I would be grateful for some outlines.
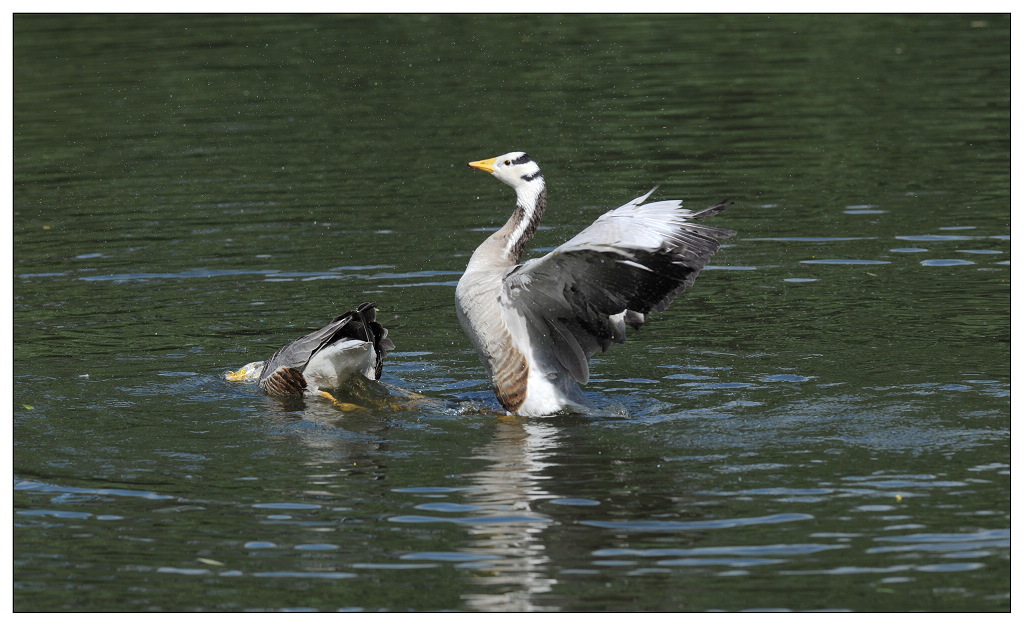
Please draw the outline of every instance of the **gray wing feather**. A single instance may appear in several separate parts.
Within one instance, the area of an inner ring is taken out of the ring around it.
[[[646,313],[664,310],[676,296],[694,283],[697,275],[720,246],[719,240],[734,235],[733,231],[686,221],[716,214],[732,203],[721,203],[695,214],[681,208],[681,202],[675,200],[641,204],[653,191],[603,215],[579,234],[546,255],[513,268],[505,275],[502,299],[526,320],[536,340],[545,343],[557,360],[577,382],[586,383],[589,376],[588,360],[597,350],[625,340],[625,322],[638,329],[644,322]]]
[[[560,319],[546,318],[545,321],[550,329],[555,351],[556,360],[569,372],[573,379],[585,383],[589,377],[588,356],[573,332]]]
[[[261,376],[261,382],[270,374],[281,368],[289,368],[302,371],[313,355],[331,342],[337,333],[351,321],[355,313],[351,311],[336,318],[326,326],[320,329],[293,341],[279,349],[265,364]]]

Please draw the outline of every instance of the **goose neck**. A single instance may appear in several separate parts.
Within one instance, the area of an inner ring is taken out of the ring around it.
[[[512,215],[500,232],[504,241],[504,251],[510,262],[514,265],[520,261],[525,246],[535,234],[546,209],[546,188],[542,178],[538,178],[516,189],[517,203]]]

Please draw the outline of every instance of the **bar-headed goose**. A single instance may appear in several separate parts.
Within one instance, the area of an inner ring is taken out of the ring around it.
[[[547,204],[545,180],[537,163],[522,151],[473,162],[468,166],[490,173],[515,190],[517,202],[509,221],[476,249],[455,291],[458,318],[484,364],[499,402],[509,413],[532,416],[552,414],[564,410],[584,410],[592,406],[578,387],[589,379],[589,359],[596,351],[624,341],[626,324],[638,329],[651,311],[663,311],[677,295],[693,284],[697,275],[720,246],[719,240],[734,235],[734,231],[686,221],[714,216],[732,203],[726,201],[695,213],[682,209],[678,199],[643,204],[654,190],[604,215],[569,241],[543,256],[520,264],[523,249],[537,229]]]
[[[377,321],[374,303],[367,302],[360,305],[357,309],[338,316],[323,328],[298,339],[282,347],[267,361],[250,363],[235,371],[226,373],[227,380],[240,381],[258,380],[258,386],[269,395],[288,395],[337,388],[352,376],[359,374],[371,380],[378,380],[381,374],[384,356],[395,348],[388,336],[387,330]]]

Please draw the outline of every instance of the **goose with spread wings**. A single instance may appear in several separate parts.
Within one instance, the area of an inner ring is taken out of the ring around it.
[[[536,231],[547,206],[546,184],[538,164],[524,152],[512,152],[501,156],[469,163],[470,167],[490,173],[516,191],[516,205],[509,220],[477,248],[456,288],[456,308],[459,321],[480,356],[500,405],[510,414],[540,416],[566,411],[585,411],[593,407],[578,387],[589,380],[589,358],[598,351],[625,340],[626,325],[636,329],[644,324],[649,313],[663,311],[675,297],[693,284],[698,274],[721,245],[719,240],[735,235],[734,231],[694,222],[717,214],[733,203],[725,201],[698,212],[685,211],[679,199],[645,203],[654,190],[602,216],[576,236],[544,256],[521,263],[523,249]]]

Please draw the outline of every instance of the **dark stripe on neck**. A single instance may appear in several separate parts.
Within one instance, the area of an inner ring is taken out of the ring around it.
[[[542,178],[542,173],[538,170],[536,173],[522,176],[521,179],[527,182],[530,182],[538,178]]]
[[[533,213],[530,217],[528,225],[522,232],[518,239],[512,242],[510,250],[513,257],[512,262],[517,264],[522,257],[522,253],[527,243],[531,240],[537,229],[546,209],[546,189],[542,188],[540,193],[537,199]],[[518,224],[526,219],[526,212],[524,208],[517,205],[512,218],[512,222]]]

